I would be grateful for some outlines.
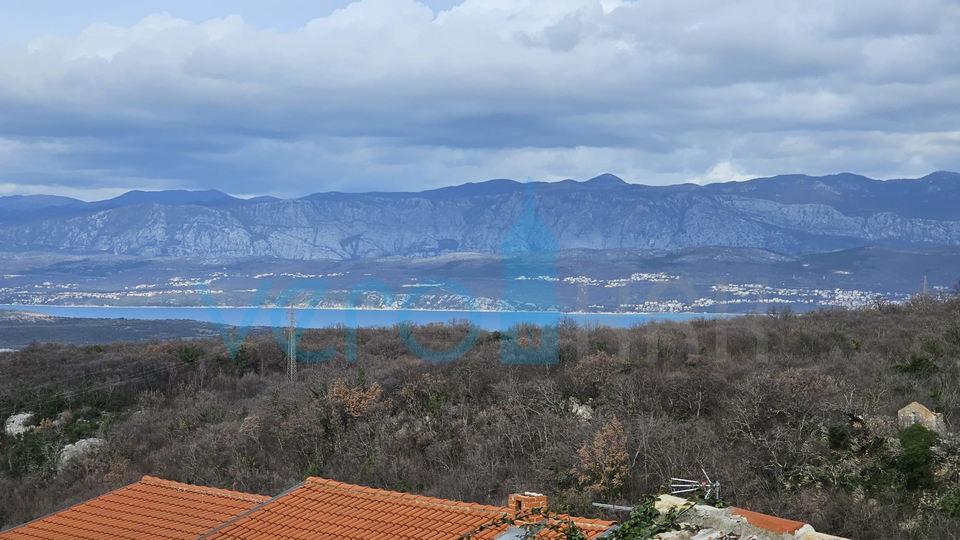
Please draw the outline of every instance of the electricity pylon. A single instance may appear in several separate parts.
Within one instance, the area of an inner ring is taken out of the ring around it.
[[[297,344],[295,339],[296,325],[295,313],[292,300],[289,314],[290,318],[288,345],[288,367],[287,371],[290,382],[295,382],[297,377],[296,354],[297,348]]]

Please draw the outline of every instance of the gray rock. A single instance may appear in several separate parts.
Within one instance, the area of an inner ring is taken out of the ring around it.
[[[82,439],[73,444],[67,445],[61,450],[57,460],[57,468],[58,472],[62,471],[72,464],[84,459],[94,456],[106,445],[106,441],[98,438],[90,438],[88,439]]]
[[[34,414],[29,412],[14,414],[7,419],[4,425],[4,430],[7,435],[13,436],[25,433],[32,430],[34,426]]]

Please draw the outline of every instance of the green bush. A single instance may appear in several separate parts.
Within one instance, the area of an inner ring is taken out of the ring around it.
[[[201,357],[203,352],[201,348],[195,345],[180,345],[175,351],[177,358],[184,364],[191,365],[197,362]]]
[[[960,517],[960,493],[953,493],[941,498],[939,505],[940,509],[950,517]]]
[[[9,448],[6,454],[6,472],[10,477],[18,478],[41,469],[45,463],[46,459],[42,435],[35,432],[28,432],[16,436],[13,443]]]
[[[323,477],[324,475],[323,459],[321,455],[318,454],[311,462],[308,467],[306,473],[306,477]]]
[[[432,392],[430,395],[427,407],[428,409],[434,417],[439,418],[442,414],[444,405],[449,398],[449,392],[443,390]]]
[[[91,437],[94,432],[94,427],[91,422],[81,419],[67,425],[64,429],[64,434],[68,444],[75,442],[79,440]]]
[[[907,489],[915,489],[932,486],[934,480],[933,468],[934,462],[934,455],[931,447],[937,442],[938,438],[937,434],[919,424],[915,424],[902,430],[900,434],[903,450],[897,461],[898,470],[903,474]]]
[[[35,398],[37,403],[34,412],[34,421],[38,422],[43,419],[55,419],[60,413],[68,407],[69,402],[62,392],[53,390],[46,390]]]
[[[895,364],[893,368],[902,373],[907,374],[914,375],[920,378],[928,378],[940,370],[933,359],[923,356],[912,354],[908,363],[904,364]]]
[[[831,448],[836,449],[843,449],[848,445],[849,437],[846,431],[842,426],[834,425],[829,428],[828,433],[828,441]]]
[[[657,500],[655,496],[645,495],[639,504],[634,507],[627,519],[620,524],[619,529],[615,531],[611,537],[616,540],[648,540],[662,533],[677,531],[684,529],[681,520],[682,515],[689,509],[690,505],[679,508],[675,508],[663,513],[658,510],[655,505]]]

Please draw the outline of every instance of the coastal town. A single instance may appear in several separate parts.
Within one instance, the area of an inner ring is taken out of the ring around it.
[[[568,290],[568,295],[559,302],[560,311],[595,313],[709,313],[765,311],[771,306],[789,306],[796,311],[823,308],[859,308],[879,303],[903,303],[911,294],[907,292],[830,288],[810,288],[752,283],[731,283],[705,286],[668,273],[634,273],[627,277],[606,279],[587,276],[520,276],[513,279],[523,282],[537,281],[555,283],[557,290]],[[150,283],[136,283],[108,289],[101,282],[92,287],[72,282],[31,282],[27,276],[4,275],[0,285],[0,305],[46,306],[145,307],[184,307],[201,305],[197,286],[205,286],[212,294],[240,300],[231,300],[228,305],[243,306],[265,280],[274,279],[287,283],[310,279],[345,278],[349,272],[339,272],[331,274],[265,273],[249,276],[236,273],[215,272],[204,276],[176,276]],[[450,310],[474,309],[488,311],[554,311],[555,305],[533,305],[502,300],[492,294],[476,294],[468,305],[461,296],[438,289],[431,281],[410,278],[394,291],[395,299],[390,302],[375,294],[364,295],[361,307],[368,309],[398,309],[411,289],[422,290],[415,309]],[[340,288],[335,285],[324,294],[317,307],[325,309],[346,309],[348,287]],[[368,276],[356,279],[359,283]]]

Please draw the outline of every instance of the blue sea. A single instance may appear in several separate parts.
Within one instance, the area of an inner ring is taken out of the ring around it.
[[[715,313],[647,314],[596,314],[544,312],[484,312],[409,310],[356,310],[334,309],[302,309],[295,312],[298,327],[321,328],[340,325],[365,327],[374,326],[392,326],[402,321],[422,324],[466,319],[483,328],[493,330],[504,328],[520,321],[539,324],[555,324],[559,317],[569,318],[581,325],[607,325],[617,327],[629,327],[653,321],[685,321],[704,317],[708,318],[729,315]],[[113,307],[0,305],[0,309],[22,310],[47,314],[59,317],[119,319],[160,320],[192,320],[206,322],[221,322],[237,326],[286,326],[289,321],[289,310],[278,308],[219,308],[215,311],[202,307]]]

